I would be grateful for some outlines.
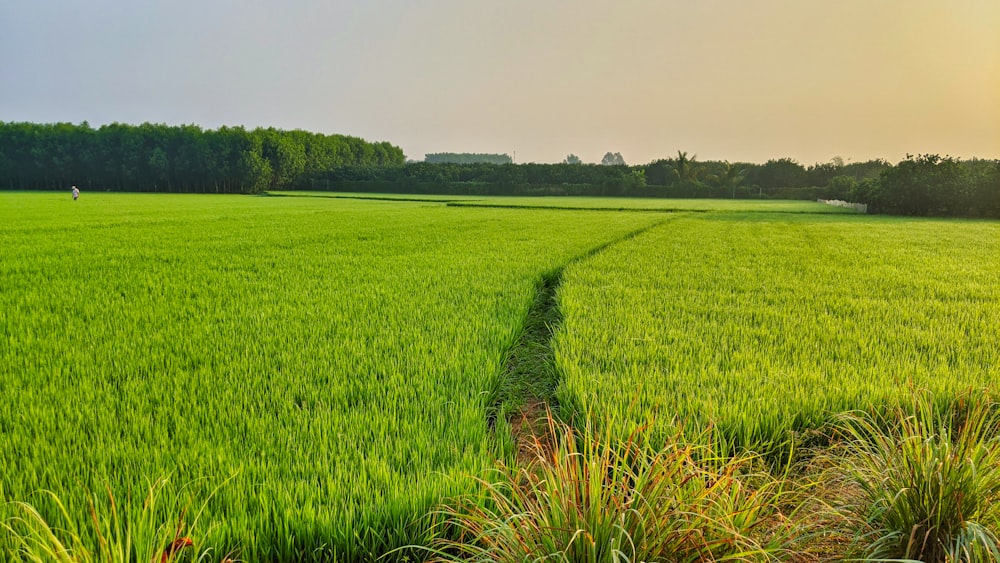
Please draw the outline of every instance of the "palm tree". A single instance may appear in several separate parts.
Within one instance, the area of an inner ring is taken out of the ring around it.
[[[677,159],[674,162],[674,170],[679,180],[682,184],[687,182],[696,180],[699,170],[694,168],[696,156],[695,154],[689,158],[686,152],[678,151]]]
[[[745,177],[746,169],[742,167],[734,166],[727,161],[723,163],[723,173],[720,177],[720,182],[724,187],[731,188],[732,192],[732,198],[735,199],[736,188],[740,185]]]

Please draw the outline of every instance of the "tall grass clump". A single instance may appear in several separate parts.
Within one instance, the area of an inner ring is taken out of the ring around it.
[[[857,526],[856,546],[861,556],[869,560],[903,559],[931,562],[1000,562],[1000,455],[1000,416],[995,402],[987,397],[973,398],[967,395],[953,403],[950,408],[936,407],[929,393],[914,397],[911,410],[896,409],[884,419],[854,414],[843,416],[842,425],[850,438],[849,475],[860,491],[849,512]]]
[[[707,447],[683,442],[680,433],[668,446],[655,450],[642,440],[638,431],[625,442],[603,440],[589,425],[579,431],[548,419],[550,437],[536,439],[535,461],[527,466],[499,466],[493,480],[482,480],[483,492],[443,511],[452,539],[438,541],[436,553],[440,561],[508,562],[535,561],[590,562],[635,561],[771,561],[790,553],[792,526],[778,505],[784,495],[782,480],[750,471],[757,460],[751,456],[723,459],[713,458]]]
[[[52,491],[41,491],[36,502],[10,501],[3,508],[4,519],[0,523],[0,552],[9,563],[125,563],[142,562],[163,563],[187,561],[235,561],[233,554],[214,553],[204,540],[210,531],[201,523],[205,505],[196,507],[192,515],[189,510],[191,504],[180,491],[174,493],[166,479],[159,479],[149,485],[144,497],[138,502],[117,503],[109,488],[106,494],[90,493],[84,517],[78,514]]]

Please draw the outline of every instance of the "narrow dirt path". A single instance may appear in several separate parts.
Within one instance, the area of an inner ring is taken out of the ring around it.
[[[489,415],[491,427],[498,416],[504,416],[509,424],[517,447],[517,463],[523,467],[538,458],[539,452],[547,454],[557,445],[549,415],[556,415],[558,407],[555,400],[555,393],[560,381],[560,375],[556,367],[552,339],[563,320],[556,297],[564,269],[570,265],[589,258],[616,244],[629,240],[663,224],[665,219],[598,246],[575,258],[559,269],[545,274],[537,285],[535,297],[529,310],[520,337],[508,353],[496,402]]]
[[[556,408],[554,397],[559,381],[551,342],[554,332],[562,322],[562,316],[556,302],[556,291],[561,280],[562,269],[544,275],[537,287],[535,298],[530,308],[520,337],[507,356],[499,402],[503,405],[512,434],[517,446],[517,463],[524,466],[537,457],[538,447],[553,443],[548,437],[546,415]]]

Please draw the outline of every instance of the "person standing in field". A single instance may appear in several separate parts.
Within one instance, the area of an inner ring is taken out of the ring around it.
[[[74,185],[73,187],[72,185],[72,196],[74,201],[78,200],[80,193],[78,188]]]

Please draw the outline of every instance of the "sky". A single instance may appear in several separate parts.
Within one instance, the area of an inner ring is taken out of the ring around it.
[[[620,152],[628,164],[642,164],[683,151],[700,159],[758,162],[787,156],[807,165],[840,157],[849,162],[882,157],[894,163],[909,154],[934,153],[961,157],[1000,158],[1000,0],[503,0],[161,0],[5,0],[0,3],[0,121],[195,124],[211,129],[224,125],[260,126],[349,135],[397,144],[411,160],[435,152],[507,153],[518,162],[560,162],[571,152],[587,162],[598,162],[606,152]]]

